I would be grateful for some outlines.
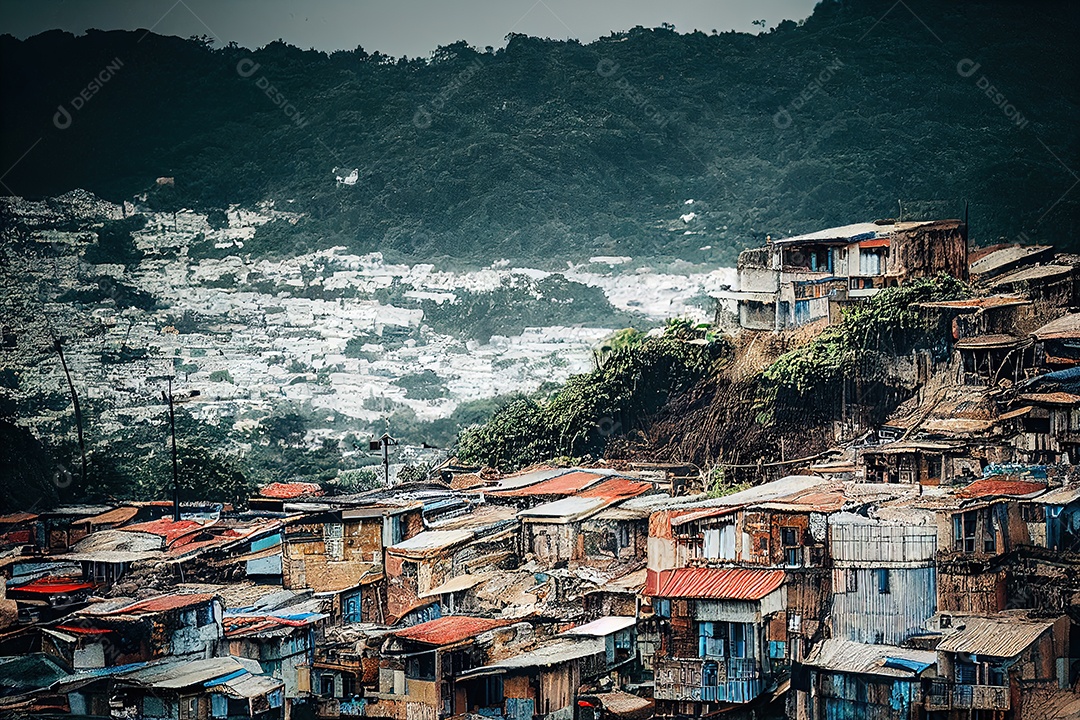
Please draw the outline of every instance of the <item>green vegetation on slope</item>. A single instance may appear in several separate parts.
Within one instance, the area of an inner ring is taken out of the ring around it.
[[[762,372],[757,384],[757,404],[761,411],[759,422],[770,425],[776,417],[797,409],[833,407],[832,401],[842,393],[842,383],[856,381],[867,384],[886,380],[884,369],[889,361],[917,349],[933,349],[943,336],[942,328],[929,326],[914,304],[918,303],[961,299],[970,296],[970,290],[962,283],[949,275],[941,274],[933,278],[916,279],[896,288],[885,289],[865,302],[851,307],[845,312],[842,322],[828,328],[809,343],[783,355]]]
[[[601,456],[609,439],[638,429],[672,397],[685,391],[706,375],[713,363],[723,355],[728,346],[708,333],[681,321],[671,321],[662,336],[650,338],[638,345],[626,345],[610,351],[599,368],[590,373],[574,376],[549,398],[522,398],[505,405],[487,423],[464,430],[459,439],[459,457],[464,461],[510,470],[533,463],[560,457],[579,458],[588,455]]]

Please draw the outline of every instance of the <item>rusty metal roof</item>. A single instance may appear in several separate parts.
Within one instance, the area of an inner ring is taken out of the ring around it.
[[[136,517],[139,512],[139,507],[123,506],[87,519],[90,524],[95,526],[104,525],[120,525],[129,521]]]
[[[640,481],[622,477],[613,477],[578,493],[578,497],[601,498],[609,500],[616,500],[634,497],[645,493],[655,488],[652,483]]]
[[[965,337],[954,343],[957,350],[984,350],[1014,348],[1032,342],[1030,338],[1020,338],[1006,334],[990,334]]]
[[[507,490],[493,490],[489,492],[490,495],[502,497],[525,497],[551,495],[574,495],[582,490],[595,484],[605,476],[597,473],[582,471],[573,471],[524,487]]]
[[[323,494],[321,487],[315,483],[299,482],[284,483],[274,482],[261,488],[259,492],[260,496],[268,498],[281,499],[293,499],[306,496],[317,496]]]
[[[513,620],[475,617],[455,615],[442,617],[399,630],[393,631],[393,635],[400,639],[437,646],[451,645],[474,637],[479,634],[511,624]]]
[[[1039,340],[1075,338],[1080,337],[1080,313],[1073,313],[1059,318],[1039,328],[1032,333]]]
[[[147,533],[164,538],[166,545],[171,545],[177,540],[190,533],[197,532],[206,527],[201,523],[191,520],[181,520],[177,521],[170,519],[163,518],[158,520],[130,525],[123,528],[127,532],[140,532]]]
[[[1038,393],[1030,393],[1022,394],[1018,397],[1023,401],[1043,405],[1056,405],[1071,406],[1080,404],[1080,395],[1059,391],[1058,392]]]
[[[954,618],[954,623],[962,624],[956,632],[944,638],[938,646],[938,651],[969,653],[1005,658],[1013,657],[1021,653],[1054,625],[1054,621],[1032,621],[1010,616],[998,617],[974,617]]]
[[[981,498],[997,496],[1013,496],[1020,497],[1038,494],[1046,490],[1046,482],[1037,482],[1014,480],[1004,480],[992,477],[977,480],[956,493],[959,497],[970,498]]]
[[[208,594],[178,594],[176,595],[165,595],[136,602],[122,607],[108,614],[127,615],[136,615],[163,612],[191,607],[203,604],[214,599],[216,595]]]
[[[660,571],[657,581],[657,588],[653,595],[665,598],[681,598],[743,600],[760,600],[780,587],[783,583],[785,576],[784,571],[735,568],[680,568],[680,569]]]

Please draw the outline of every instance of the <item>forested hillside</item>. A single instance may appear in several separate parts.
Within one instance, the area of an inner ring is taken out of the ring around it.
[[[0,89],[7,101],[0,138],[4,191],[35,198],[81,187],[117,201],[145,191],[155,206],[216,208],[268,199],[306,215],[297,227],[270,240],[278,253],[342,243],[358,251],[383,250],[404,258],[556,258],[570,254],[649,254],[729,264],[740,249],[765,237],[900,213],[959,216],[969,201],[972,237],[983,244],[1002,237],[1075,243],[1080,191],[1068,192],[1080,163],[1076,126],[1080,118],[1080,6],[1067,2],[1024,3],[852,0],[823,2],[802,26],[789,21],[761,35],[638,28],[586,44],[513,35],[502,50],[474,49],[462,43],[436,49],[428,59],[389,58],[373,48],[327,54],[275,43],[258,50],[135,32],[46,33],[23,41],[0,36]],[[356,184],[337,183],[356,168]],[[174,178],[174,185],[155,185],[158,177]]]

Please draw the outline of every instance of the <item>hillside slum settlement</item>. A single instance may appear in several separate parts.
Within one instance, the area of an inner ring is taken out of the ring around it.
[[[1080,712],[1080,324],[1076,267],[1066,258],[1003,247],[973,255],[970,271],[982,290],[976,298],[917,307],[943,329],[945,353],[911,398],[882,423],[852,436],[843,427],[830,454],[794,461],[736,492],[716,492],[656,466],[534,467],[512,474],[450,465],[434,480],[333,497],[304,482],[269,485],[242,511],[210,504],[182,506],[180,521],[163,502],[61,507],[0,517],[0,714],[40,717],[207,718],[321,718],[562,720],[667,717],[928,720],[1076,718]]]

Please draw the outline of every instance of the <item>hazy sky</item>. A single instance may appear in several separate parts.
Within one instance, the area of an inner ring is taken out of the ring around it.
[[[251,49],[280,38],[304,49],[311,47],[323,50],[352,49],[359,46],[394,56],[428,56],[433,48],[462,39],[479,48],[504,46],[504,36],[510,32],[562,39],[572,37],[586,43],[613,30],[625,30],[637,25],[654,28],[664,22],[673,23],[678,31],[761,31],[751,22],[764,19],[770,28],[784,19],[802,20],[811,13],[818,0],[316,0],[307,2],[275,0],[0,0],[0,32],[24,38],[55,27],[79,34],[88,29],[152,29],[159,34],[184,36],[210,34],[221,44],[233,41]]]

